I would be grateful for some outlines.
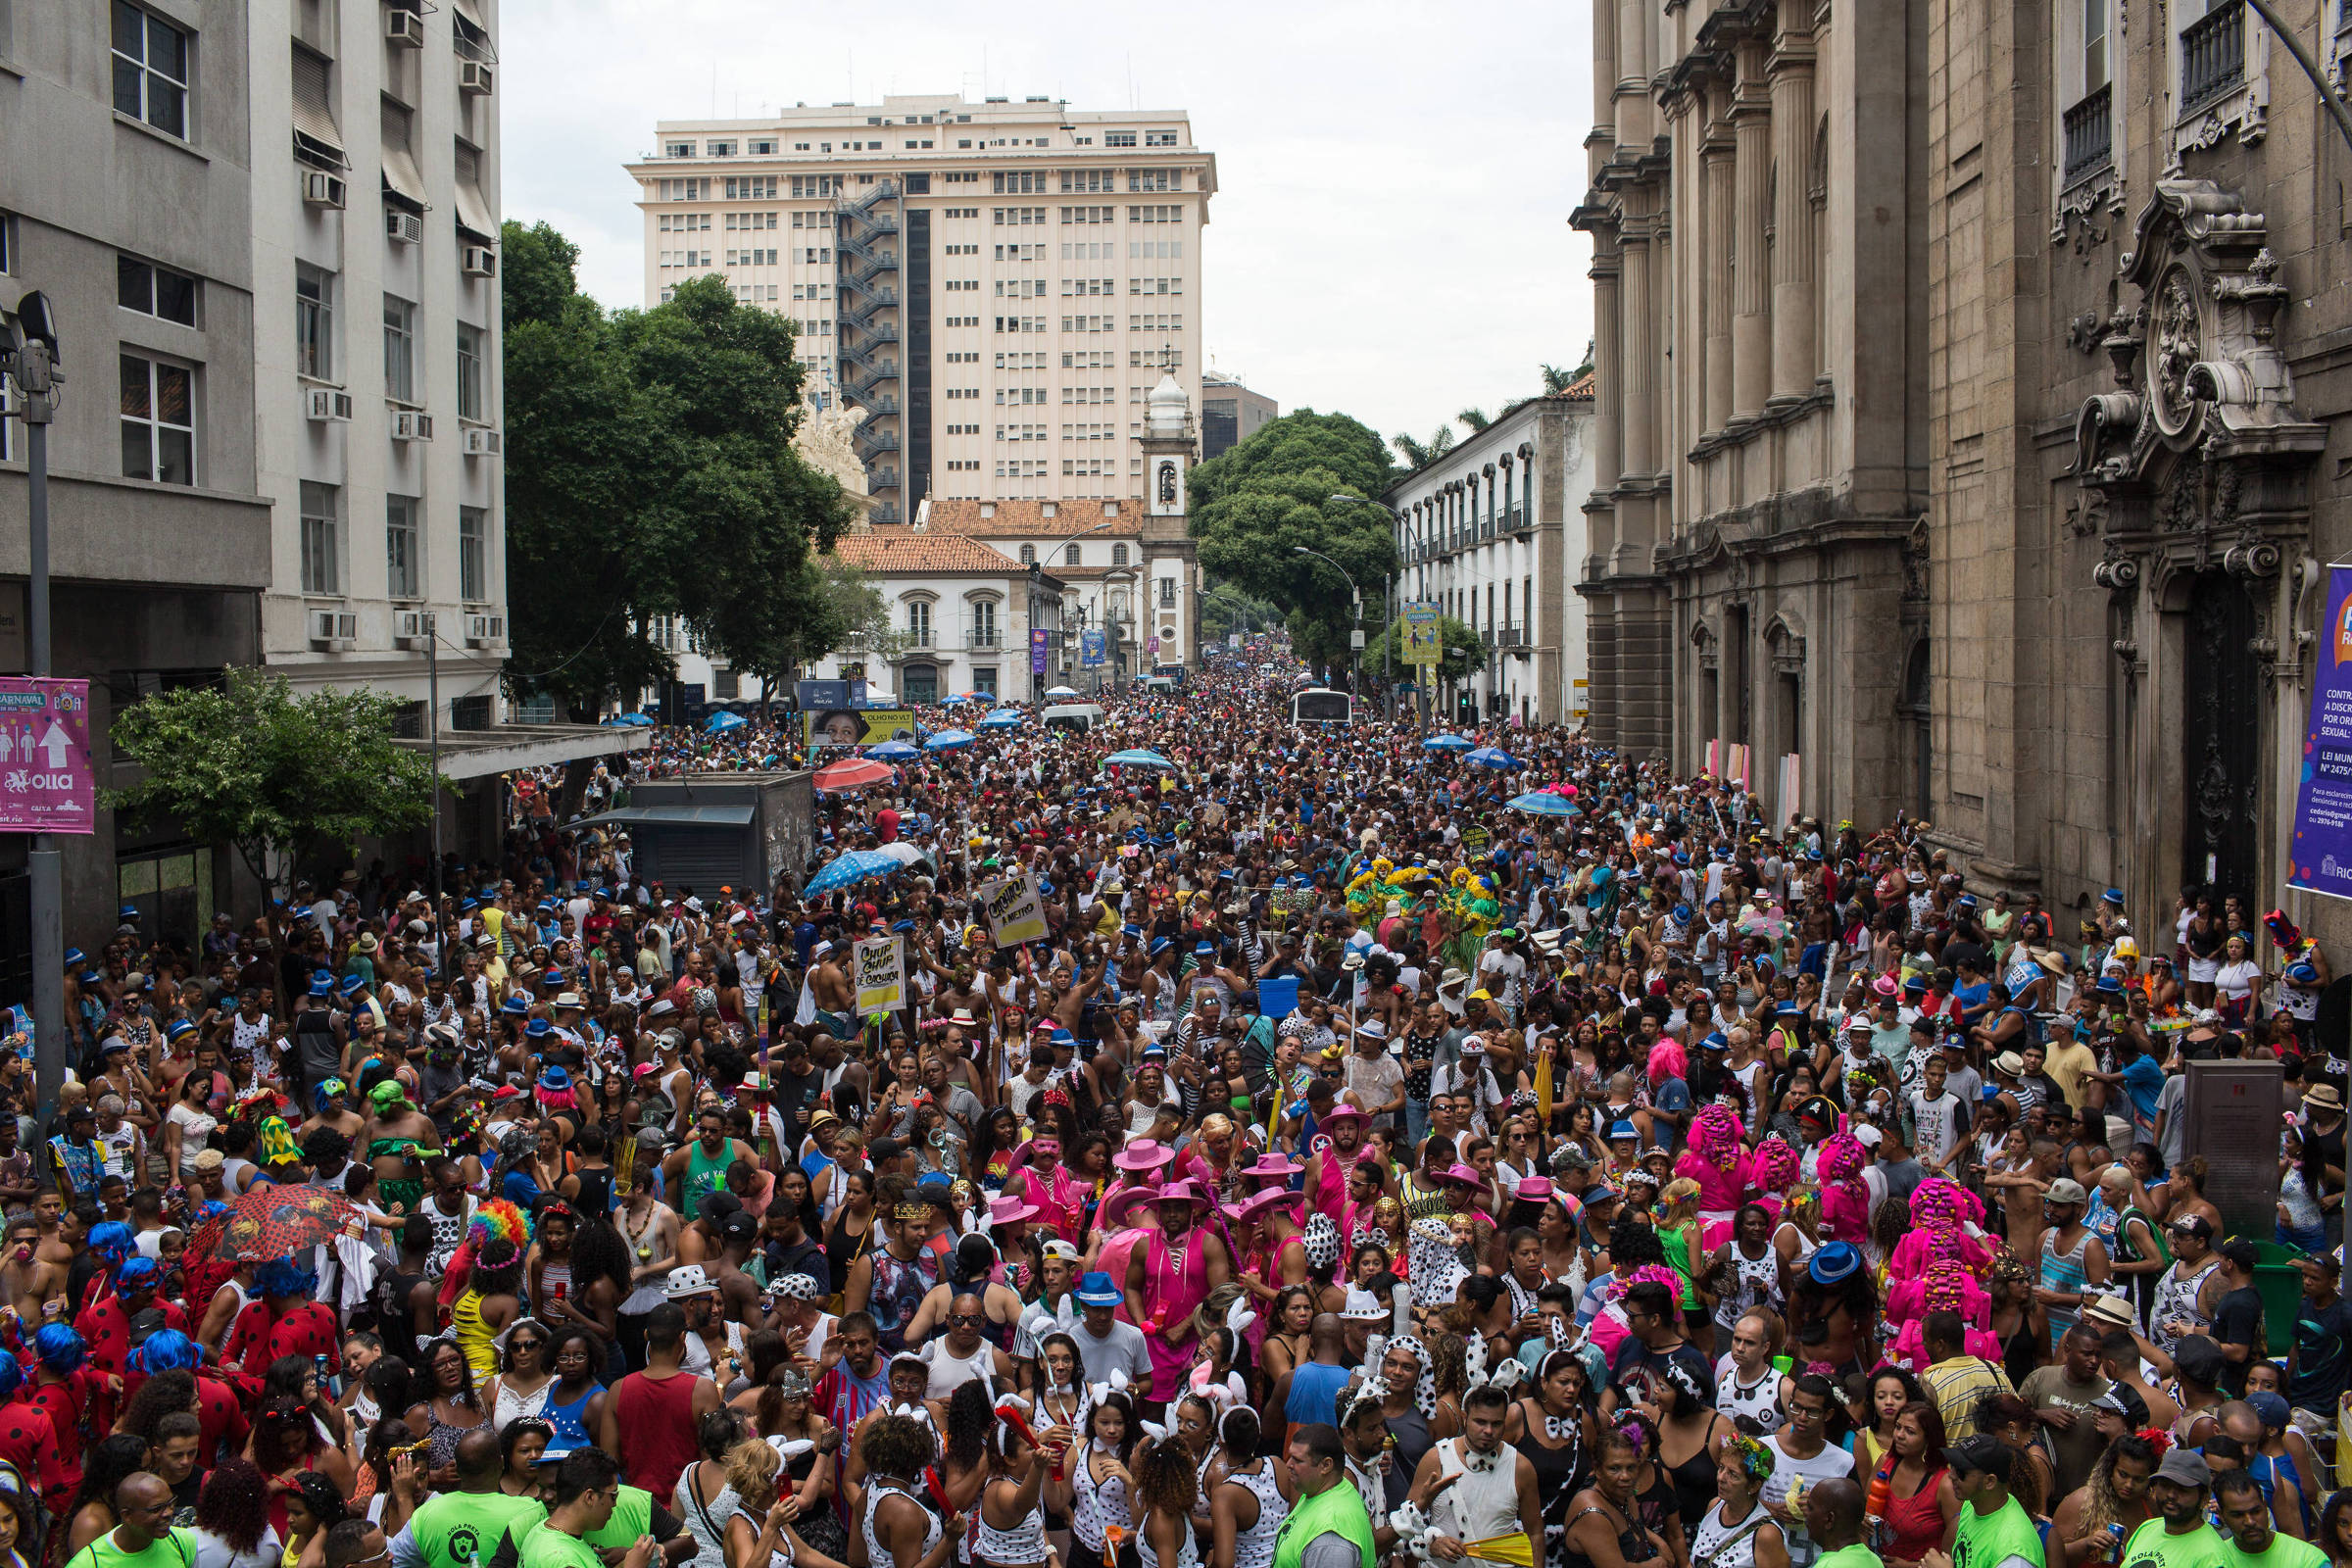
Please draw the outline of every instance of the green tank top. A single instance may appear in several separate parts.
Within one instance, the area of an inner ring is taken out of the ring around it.
[[[689,1160],[686,1172],[686,1216],[689,1223],[700,1216],[701,1200],[712,1193],[725,1190],[725,1170],[733,1160],[731,1141],[722,1144],[719,1158],[707,1158],[699,1139],[689,1144]]]
[[[591,1546],[601,1548],[627,1548],[649,1533],[653,1517],[653,1499],[650,1492],[624,1484],[620,1486],[613,1509],[605,1526],[580,1538]]]
[[[536,1499],[509,1495],[501,1492],[479,1493],[436,1494],[416,1508],[409,1526],[426,1568],[470,1568],[475,1563],[487,1564],[497,1557],[502,1544],[511,1535],[516,1544],[546,1517],[546,1510]]]
[[[1373,1568],[1377,1554],[1370,1517],[1356,1487],[1344,1474],[1337,1484],[1312,1497],[1302,1497],[1287,1516],[1278,1534],[1273,1568],[1301,1568],[1305,1547],[1322,1534],[1337,1533],[1357,1547],[1364,1568]]]
[[[1973,1505],[1963,1504],[1957,1516],[1952,1568],[1998,1568],[2011,1557],[2023,1558],[2033,1568],[2043,1568],[2045,1561],[2042,1542],[2033,1519],[2013,1496],[1991,1514],[1981,1514]]]
[[[1679,1229],[1661,1229],[1658,1233],[1668,1265],[1672,1267],[1681,1281],[1680,1305],[1687,1309],[1701,1305],[1693,1284],[1686,1233]]]

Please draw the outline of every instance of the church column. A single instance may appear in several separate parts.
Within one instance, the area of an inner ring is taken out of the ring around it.
[[[1703,207],[1703,264],[1706,279],[1700,306],[1704,323],[1702,430],[1709,435],[1720,431],[1733,412],[1733,253],[1735,245],[1735,159],[1731,141],[1715,112],[1717,94],[1710,93],[1702,127],[1701,173]]]
[[[1810,24],[1812,0],[1783,0],[1783,29],[1772,60],[1771,110],[1774,152],[1779,172],[1774,191],[1774,229],[1772,282],[1773,399],[1795,401],[1811,395],[1815,378],[1815,281],[1814,227],[1809,194],[1814,118],[1814,59]]]
[[[1739,78],[1732,115],[1737,142],[1733,338],[1735,417],[1746,419],[1762,415],[1771,387],[1772,323],[1771,264],[1766,230],[1770,220],[1772,137],[1771,108],[1764,79],[1765,46],[1751,41],[1739,48]]]

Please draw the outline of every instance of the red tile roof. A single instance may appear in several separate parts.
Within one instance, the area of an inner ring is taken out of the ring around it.
[[[841,536],[836,547],[836,557],[874,574],[969,574],[1004,576],[1024,572],[1026,568],[1011,557],[974,539],[934,527],[920,532],[906,524],[887,524]]]
[[[1148,509],[1142,499],[1112,498],[1119,511],[1115,516],[1104,516],[1102,499],[1071,499],[1047,503],[1036,499],[984,502],[968,499],[931,500],[928,516],[932,530],[992,538],[1060,538],[1108,523],[1101,532],[1108,537],[1140,536]],[[1045,516],[1042,510],[1048,503],[1055,507],[1054,516]],[[982,516],[983,505],[993,509],[992,516]]]

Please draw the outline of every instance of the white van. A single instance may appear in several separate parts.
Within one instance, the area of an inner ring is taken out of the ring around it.
[[[1071,729],[1081,733],[1087,732],[1104,718],[1104,710],[1099,705],[1088,703],[1050,706],[1042,710],[1041,717],[1046,727]]]

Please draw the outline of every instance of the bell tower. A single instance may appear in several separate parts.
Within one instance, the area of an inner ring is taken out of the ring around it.
[[[1196,457],[1197,433],[1189,397],[1171,373],[1164,373],[1148,397],[1146,425],[1139,444],[1144,455],[1145,515],[1142,532],[1146,573],[1138,597],[1148,665],[1200,664],[1199,607],[1200,597],[1196,548],[1188,529],[1189,469]]]

